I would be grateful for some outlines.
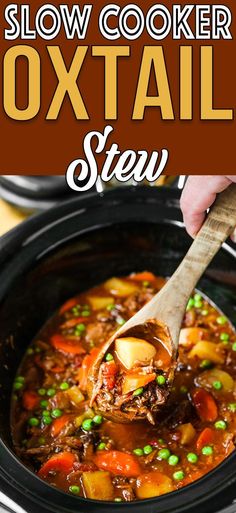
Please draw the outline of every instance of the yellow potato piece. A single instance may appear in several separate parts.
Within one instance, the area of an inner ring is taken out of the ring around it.
[[[196,356],[200,359],[208,359],[212,361],[213,363],[220,364],[224,363],[224,356],[221,349],[215,343],[207,341],[201,340],[194,346],[188,354],[189,359],[190,358],[194,358]]]
[[[220,381],[222,385],[222,390],[226,392],[230,392],[233,391],[234,387],[234,381],[230,374],[220,369],[211,369],[213,370],[206,371],[201,374],[198,378],[198,382],[201,386],[205,387],[209,386],[211,389],[213,382],[218,381]]]
[[[72,403],[77,406],[82,402],[85,400],[84,396],[78,386],[74,385],[76,386],[72,386],[67,392],[67,396],[68,395]]]
[[[142,475],[137,479],[136,484],[136,494],[139,499],[144,499],[159,496],[163,494],[171,492],[174,489],[173,485],[172,480],[167,476],[158,471],[151,471],[153,472],[146,473]]]
[[[136,364],[144,365],[148,365],[155,356],[156,350],[154,346],[145,340],[133,337],[122,338],[116,339],[115,344],[115,349],[118,357],[122,364],[128,369],[132,369]]]
[[[88,297],[88,300],[94,310],[98,310],[103,309],[110,305],[113,305],[114,303],[114,298],[112,297],[103,297],[92,296]]]
[[[181,433],[180,444],[182,445],[186,445],[190,444],[193,440],[196,434],[196,430],[195,429],[191,423],[187,423],[179,426],[178,429]]]
[[[83,486],[86,497],[91,499],[104,500],[110,500],[113,498],[114,490],[111,479],[110,473],[105,471],[95,471],[93,472],[83,472],[82,477]]]
[[[181,329],[180,334],[179,340],[179,344],[186,347],[189,347],[203,339],[203,338],[206,339],[207,331],[207,330],[202,328],[196,327],[188,327],[190,328],[185,328]]]
[[[104,285],[105,289],[119,297],[126,297],[140,289],[139,288],[139,287],[132,283],[114,277],[106,281]]]

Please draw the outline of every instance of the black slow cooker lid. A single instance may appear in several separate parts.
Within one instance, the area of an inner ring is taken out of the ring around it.
[[[67,199],[74,196],[75,194],[67,185],[64,176],[36,176],[0,175],[0,196],[5,200],[14,206],[26,211],[42,211],[52,207],[61,200]]]

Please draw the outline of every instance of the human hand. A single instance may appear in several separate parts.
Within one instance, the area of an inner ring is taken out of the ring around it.
[[[181,196],[180,204],[187,232],[193,237],[196,235],[204,221],[207,209],[214,203],[217,193],[219,193],[226,189],[232,182],[236,183],[236,176],[232,175],[227,176],[225,175],[220,176],[204,175],[195,175],[193,176],[189,176]],[[236,232],[235,230],[231,237],[234,242],[236,242]]]

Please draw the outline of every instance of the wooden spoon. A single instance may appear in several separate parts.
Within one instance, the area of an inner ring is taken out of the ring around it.
[[[154,338],[160,339],[170,355],[170,363],[168,373],[168,392],[160,402],[160,406],[165,403],[173,381],[178,351],[179,334],[187,303],[199,279],[221,246],[236,226],[236,184],[232,184],[223,192],[219,194],[203,225],[178,268],[160,291],[141,309],[120,328],[111,337],[102,347],[90,371],[88,379],[88,392],[93,406],[107,417],[119,422],[128,422],[146,417],[145,409],[138,408],[131,414],[108,405],[105,401],[97,401],[98,392],[101,388],[100,373],[100,368],[105,356],[116,339],[127,336],[137,336],[148,341],[148,334],[150,334],[149,342],[153,342]],[[149,419],[153,423],[152,413]],[[158,384],[154,383],[158,390]]]

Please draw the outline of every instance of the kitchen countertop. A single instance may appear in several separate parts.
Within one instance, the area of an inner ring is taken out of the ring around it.
[[[8,204],[4,201],[0,199],[0,236],[16,226],[18,224],[24,220],[27,216]]]

